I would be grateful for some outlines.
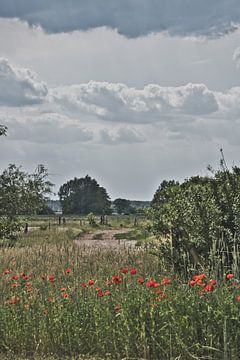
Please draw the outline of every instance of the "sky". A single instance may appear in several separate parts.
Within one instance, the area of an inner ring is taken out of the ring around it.
[[[151,200],[159,184],[165,179],[183,180],[195,175],[206,175],[208,164],[218,168],[221,147],[229,166],[240,165],[240,6],[239,0],[72,0],[65,1],[61,0],[0,0],[0,124],[8,126],[8,137],[0,137],[0,173],[12,162],[32,173],[39,164],[44,164],[48,170],[50,179],[55,185],[54,190],[57,194],[60,185],[73,178],[89,175],[105,187],[112,200],[119,197],[140,200]]]

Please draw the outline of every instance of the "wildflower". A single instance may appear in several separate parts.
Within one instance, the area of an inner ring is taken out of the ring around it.
[[[8,304],[12,305],[16,305],[18,301],[17,298],[14,297],[12,298],[8,301]]]
[[[32,283],[29,282],[25,283],[25,285],[26,287],[30,287],[32,285],[30,284]]]
[[[144,284],[144,282],[145,282],[143,278],[138,278],[137,281],[138,284]]]
[[[100,289],[102,288],[98,287],[96,288],[96,292],[98,292],[102,290]]]
[[[48,298],[48,302],[51,303],[55,300],[52,298]]]
[[[94,285],[95,281],[93,280],[89,280],[88,285],[90,285],[90,286]]]
[[[234,275],[231,273],[230,273],[226,275],[226,277],[229,281],[230,280],[234,278]]]
[[[86,288],[87,286],[87,284],[85,283],[83,283],[81,284],[83,288]]]
[[[48,278],[48,280],[52,283],[56,282],[55,281],[55,276],[54,275],[50,275]]]
[[[4,270],[3,274],[6,275],[10,274],[11,272],[11,270],[7,269],[5,270]]]
[[[48,310],[46,309],[44,309],[43,312],[44,315],[48,315]]]
[[[119,270],[123,273],[127,274],[129,270],[127,269],[129,268],[124,267],[126,268],[122,268]]]
[[[118,305],[116,305],[114,308],[115,311],[118,311],[122,308]]]
[[[105,296],[110,296],[111,295],[110,291],[106,291],[105,294]]]
[[[130,274],[133,275],[135,275],[137,273],[137,269],[135,268],[134,268],[130,270]]]
[[[218,284],[217,283],[216,279],[212,279],[210,282],[210,285],[214,286],[214,285]]]
[[[69,298],[69,294],[65,293],[66,294],[63,294],[64,299],[68,299]]]
[[[59,290],[62,292],[64,292],[68,289],[64,287],[63,287]]]
[[[240,295],[236,295],[236,300],[239,301],[240,301]]]
[[[29,276],[25,276],[23,277],[25,281],[27,281],[31,278]]]
[[[99,291],[98,294],[99,297],[104,297],[104,293],[101,291]]]
[[[171,284],[172,281],[170,279],[166,278],[165,277],[162,281],[161,285],[166,285]]]
[[[19,286],[19,284],[17,283],[12,283],[11,286],[15,288]]]
[[[112,280],[114,284],[118,284],[122,282],[122,278],[118,276],[113,276]]]
[[[15,280],[19,280],[19,276],[15,275],[11,277],[13,278],[11,279]]]
[[[159,290],[154,293],[157,295],[161,295],[165,292],[163,290]]]
[[[214,290],[214,286],[211,284],[207,284],[204,289],[205,292],[213,292]]]
[[[155,280],[151,280],[145,285],[148,287],[156,287],[154,286],[156,282]]]
[[[155,299],[156,301],[160,301],[167,298],[167,295],[163,294],[164,295],[160,296]]]
[[[64,271],[68,274],[70,274],[72,272],[71,268],[68,268]]]
[[[199,274],[201,275],[197,275],[193,276],[193,278],[195,281],[199,281],[200,280],[201,281],[205,279],[206,279],[206,275],[204,274]]]

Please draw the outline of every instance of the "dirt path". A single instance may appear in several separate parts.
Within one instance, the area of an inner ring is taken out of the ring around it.
[[[135,240],[131,240],[123,239],[119,240],[115,239],[115,235],[118,234],[128,233],[132,230],[128,228],[122,228],[122,229],[94,231],[91,231],[82,235],[79,239],[75,240],[75,243],[79,246],[94,248],[115,249],[123,249],[134,248],[136,243],[136,241]]]

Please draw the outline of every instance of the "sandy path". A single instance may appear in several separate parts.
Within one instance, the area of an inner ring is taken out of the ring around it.
[[[123,228],[121,229],[116,229],[95,231],[91,231],[82,235],[79,239],[75,240],[75,243],[79,246],[94,248],[103,248],[108,249],[106,248],[115,249],[123,249],[134,248],[137,241],[133,240],[129,240],[125,239],[117,240],[114,238],[115,234],[128,233],[132,230],[128,228]],[[102,234],[102,239],[94,239],[95,236]]]

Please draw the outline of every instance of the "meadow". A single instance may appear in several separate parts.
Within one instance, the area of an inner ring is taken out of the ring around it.
[[[86,220],[75,218],[67,219],[65,226],[57,227],[57,219],[44,218],[28,219],[29,225],[34,228],[28,235],[21,234],[14,247],[1,247],[0,252],[1,263],[0,320],[0,359],[161,359],[165,360],[182,359],[239,359],[240,349],[240,289],[238,277],[234,269],[229,270],[220,277],[214,273],[214,269],[194,267],[185,276],[177,275],[151,245],[151,238],[144,228],[144,220],[139,221],[138,227],[133,227],[133,219],[129,217],[118,218],[113,216],[101,230],[125,228],[130,230],[123,236],[117,236],[119,240],[123,237],[138,241],[138,246],[130,249],[90,248],[76,245],[73,240],[77,238],[81,239],[82,234],[99,229],[99,225],[91,229]]]

